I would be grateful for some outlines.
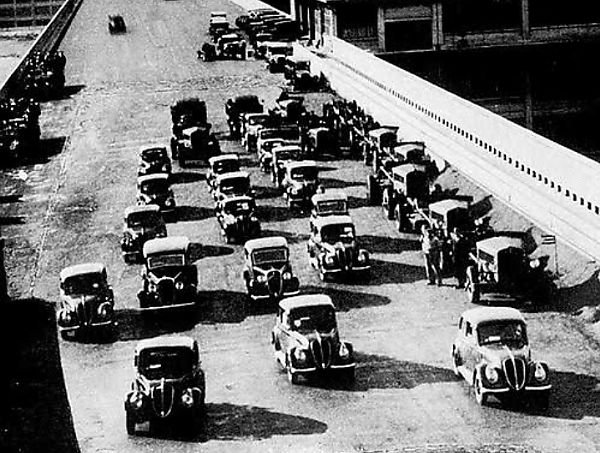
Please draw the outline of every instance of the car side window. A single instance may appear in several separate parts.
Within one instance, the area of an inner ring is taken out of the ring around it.
[[[459,319],[458,328],[461,332],[463,329],[463,324],[464,326],[463,319],[462,317]]]

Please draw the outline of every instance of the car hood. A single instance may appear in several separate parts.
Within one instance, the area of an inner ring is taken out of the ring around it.
[[[147,226],[143,227],[135,227],[127,228],[125,232],[129,232],[134,238],[141,235],[142,236],[148,235],[149,233],[153,233],[158,232],[160,228],[157,226]]]
[[[64,296],[63,302],[69,309],[75,310],[78,304],[82,303],[85,305],[93,303],[99,303],[105,299],[99,295],[81,295],[74,295]]]
[[[318,332],[317,330],[300,332],[298,331],[292,331],[292,335],[303,348],[308,348],[311,342],[316,340],[320,342],[324,340],[329,340],[335,343],[339,342],[339,334],[337,328],[335,328],[328,332]]]
[[[520,348],[511,348],[506,345],[496,344],[490,345],[480,346],[480,351],[485,361],[494,367],[501,368],[502,362],[507,359],[511,360],[519,358],[523,359],[527,362],[530,356],[530,351],[529,346],[524,346]]]
[[[354,242],[345,244],[346,243],[338,242],[332,244],[325,242],[322,243],[324,249],[328,252],[331,253],[336,253],[337,250],[341,250],[352,249],[354,248],[355,244]]]

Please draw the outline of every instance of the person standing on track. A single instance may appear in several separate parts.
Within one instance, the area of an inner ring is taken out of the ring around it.
[[[441,244],[439,240],[429,228],[425,224],[422,227],[421,245],[424,259],[425,270],[429,285],[434,285],[437,281],[438,286],[442,286],[442,282],[440,266],[440,262]]]

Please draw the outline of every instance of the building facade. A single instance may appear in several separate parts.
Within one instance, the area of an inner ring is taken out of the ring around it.
[[[0,29],[20,27],[42,26],[48,23],[53,16],[63,3],[63,0],[0,0]]]

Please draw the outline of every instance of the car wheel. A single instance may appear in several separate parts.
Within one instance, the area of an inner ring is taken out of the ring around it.
[[[459,366],[461,365],[460,360],[460,358],[457,353],[455,349],[453,347],[452,358],[453,372],[457,378],[461,378],[461,374],[459,370]]]
[[[136,431],[135,426],[136,425],[135,420],[132,414],[128,411],[126,411],[126,428],[128,435],[136,435]]]
[[[487,402],[487,395],[483,390],[483,385],[479,373],[477,373],[474,380],[474,389],[476,402],[481,406],[484,406]]]

